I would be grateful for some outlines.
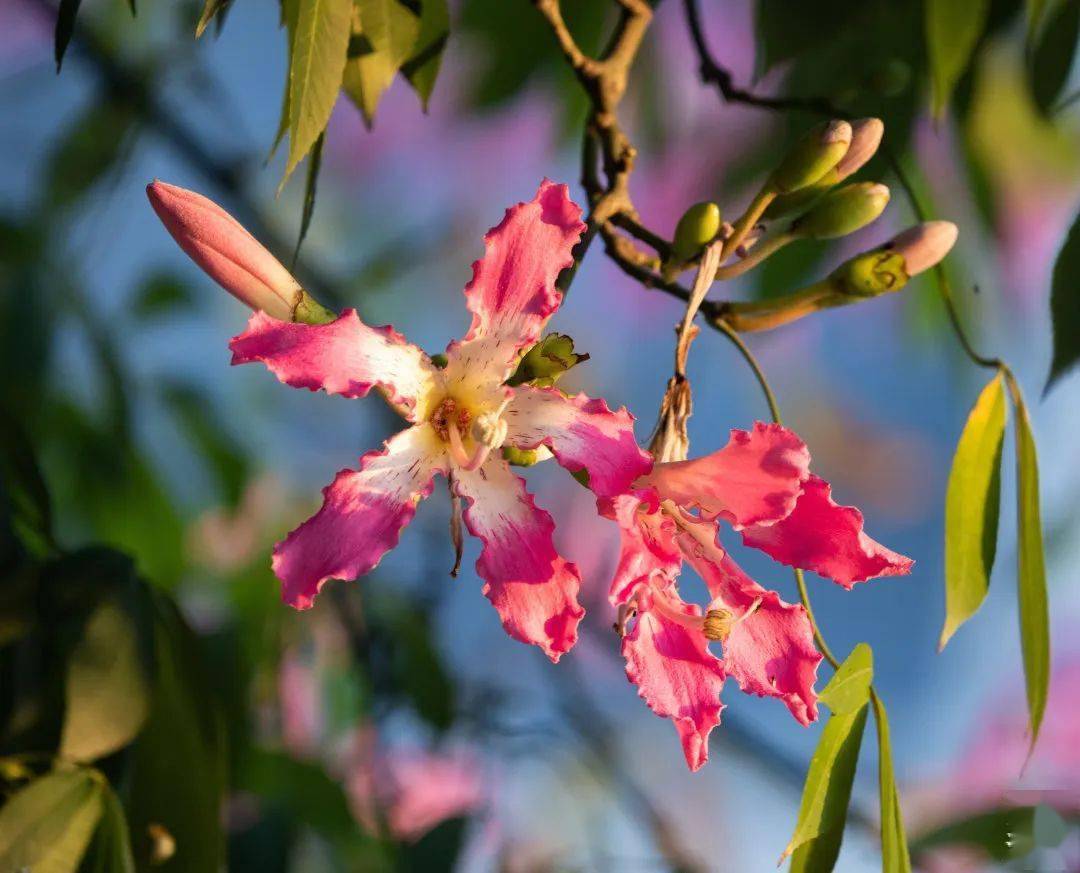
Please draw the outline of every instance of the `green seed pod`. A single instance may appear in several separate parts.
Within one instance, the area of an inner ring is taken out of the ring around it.
[[[862,228],[878,218],[889,202],[889,190],[884,184],[864,182],[845,186],[826,193],[810,210],[793,224],[792,233],[803,238],[823,240],[845,236]]]
[[[687,209],[677,223],[672,246],[672,258],[679,262],[689,261],[700,253],[702,249],[715,238],[721,227],[722,215],[720,207],[715,202],[705,201],[696,204]]]
[[[828,277],[839,293],[848,296],[865,298],[899,290],[907,283],[909,276],[905,268],[903,256],[893,251],[879,250],[857,256],[842,265]]]
[[[843,158],[849,148],[852,137],[852,127],[847,121],[833,120],[816,125],[795,144],[769,178],[766,187],[779,194],[785,194],[804,188],[817,182]]]

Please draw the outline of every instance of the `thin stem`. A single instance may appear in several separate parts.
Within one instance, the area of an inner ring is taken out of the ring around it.
[[[757,243],[739,260],[720,268],[716,276],[716,281],[727,281],[738,277],[753,269],[769,257],[796,239],[795,235],[791,233],[782,233]]]

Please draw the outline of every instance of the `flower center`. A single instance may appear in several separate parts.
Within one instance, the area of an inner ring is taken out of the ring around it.
[[[454,398],[447,395],[440,403],[430,417],[430,422],[438,435],[444,442],[448,442],[450,438],[449,432],[452,425],[461,431],[466,432],[472,418],[471,412]]]

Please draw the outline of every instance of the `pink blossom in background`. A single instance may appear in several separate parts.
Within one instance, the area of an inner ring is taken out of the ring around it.
[[[48,14],[37,5],[26,0],[5,0],[0,5],[0,69],[9,74],[15,69],[41,61],[49,57],[51,48],[54,23]]]
[[[675,723],[689,767],[695,771],[707,761],[709,732],[721,721],[720,693],[727,676],[733,677],[744,692],[780,699],[803,726],[817,718],[816,694],[813,687],[821,656],[814,644],[811,626],[802,606],[788,604],[745,574],[717,541],[721,519],[741,533],[745,544],[762,550],[781,563],[817,572],[848,588],[871,577],[909,573],[912,562],[867,537],[859,510],[834,503],[829,484],[809,472],[810,456],[803,441],[782,426],[757,423],[752,432],[734,430],[726,447],[700,459],[657,464],[651,473],[636,481],[634,491],[600,503],[604,513],[617,521],[622,532],[622,554],[610,591],[611,602],[619,609],[628,677],[652,710]],[[689,562],[705,582],[712,600],[704,610],[681,599],[676,580],[684,562]],[[722,643],[722,657],[709,650],[710,642]]]
[[[306,657],[294,646],[283,653],[278,674],[278,689],[281,711],[281,735],[284,746],[293,756],[302,758],[313,757],[318,753],[324,733],[323,704],[320,679],[320,675],[310,657]]]

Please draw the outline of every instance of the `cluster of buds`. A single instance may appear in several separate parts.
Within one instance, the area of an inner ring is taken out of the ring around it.
[[[820,123],[801,137],[770,174],[744,214],[732,224],[723,223],[720,207],[711,201],[695,204],[680,218],[663,272],[667,280],[697,262],[706,247],[718,241],[723,243],[722,265],[716,273],[716,280],[733,279],[756,267],[780,249],[799,240],[829,240],[844,237],[868,226],[883,213],[891,198],[888,187],[876,181],[845,182],[875,156],[885,131],[880,119],[868,118],[854,121],[833,120]],[[946,221],[932,221],[913,227],[891,240],[842,264],[824,279],[808,287],[766,302],[730,303],[715,307],[710,316],[739,331],[768,330],[813,312],[900,290],[912,277],[940,263],[956,241],[957,227]]]

